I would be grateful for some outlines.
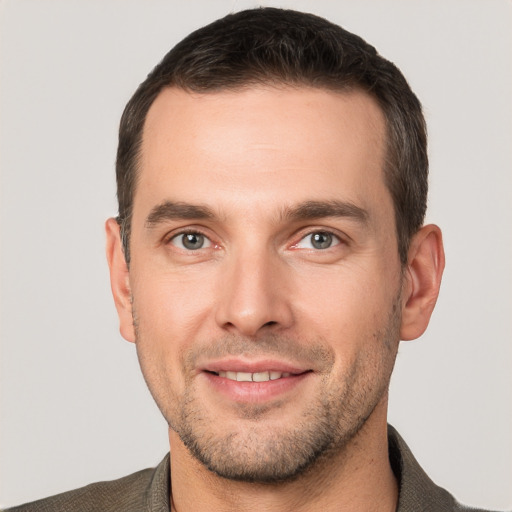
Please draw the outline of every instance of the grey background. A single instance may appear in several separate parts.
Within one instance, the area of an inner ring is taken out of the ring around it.
[[[5,0],[0,3],[1,326],[0,363],[0,504],[4,506],[38,498],[102,479],[111,479],[159,462],[168,449],[166,427],[141,378],[133,346],[120,339],[104,255],[103,221],[116,212],[114,169],[117,124],[123,108],[136,86],[170,47],[190,31],[231,11],[256,5],[248,1],[71,0]],[[419,341],[402,343],[392,384],[389,421],[399,429],[428,473],[464,502],[498,508],[512,508],[512,208],[512,3],[505,0],[420,0],[298,1],[262,2],[320,13],[365,38],[401,68],[424,104],[430,133],[431,191],[428,219],[443,227],[447,254],[447,267],[440,299],[428,331]]]

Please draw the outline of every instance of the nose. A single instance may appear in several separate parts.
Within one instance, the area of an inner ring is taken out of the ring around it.
[[[277,331],[288,328],[293,324],[293,317],[286,279],[284,264],[280,262],[278,256],[264,250],[258,252],[246,250],[234,255],[225,262],[226,268],[222,276],[222,282],[219,288],[218,305],[216,312],[216,320],[219,327],[229,332],[253,337],[265,330]]]

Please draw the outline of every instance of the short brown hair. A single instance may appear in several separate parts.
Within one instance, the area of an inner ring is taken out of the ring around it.
[[[129,242],[134,194],[137,186],[138,166],[144,125],[148,110],[162,89],[172,86],[195,92],[211,92],[272,84],[313,87],[338,91],[363,90],[376,99],[385,116],[387,132],[386,160],[384,166],[385,181],[393,199],[399,252],[402,265],[406,263],[410,238],[422,225],[426,209],[428,182],[428,165],[426,128],[421,105],[402,74],[395,65],[379,55],[375,49],[361,38],[322,18],[311,14],[274,8],[258,8],[231,14],[192,33],[170,50],[139,87],[125,108],[120,125],[116,170],[119,210],[118,221],[120,225],[126,261],[129,262]]]

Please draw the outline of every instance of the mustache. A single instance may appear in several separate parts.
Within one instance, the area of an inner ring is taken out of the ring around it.
[[[186,368],[196,368],[204,361],[215,360],[230,357],[242,357],[248,359],[266,358],[281,359],[303,367],[313,368],[318,371],[328,371],[334,364],[334,351],[322,339],[303,341],[273,333],[269,333],[255,338],[249,338],[237,335],[228,335],[214,341],[202,342],[190,347],[182,356],[182,362]]]

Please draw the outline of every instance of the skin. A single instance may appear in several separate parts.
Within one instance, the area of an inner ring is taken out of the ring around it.
[[[426,329],[438,293],[444,261],[440,229],[425,225],[412,239],[407,267],[400,266],[392,201],[383,179],[385,121],[376,102],[363,92],[335,93],[315,88],[259,88],[199,95],[172,88],[160,93],[147,115],[132,222],[130,269],[126,265],[115,220],[107,221],[107,254],[122,336],[135,343],[145,380],[170,427],[172,505],[175,510],[341,510],[396,510],[397,485],[389,463],[386,432],[387,390],[400,338],[413,340]],[[238,383],[215,374],[222,370],[261,372],[266,370],[289,371],[290,377],[263,383]],[[198,244],[191,249],[184,245],[183,230]],[[313,244],[315,232],[326,245],[325,249]]]

